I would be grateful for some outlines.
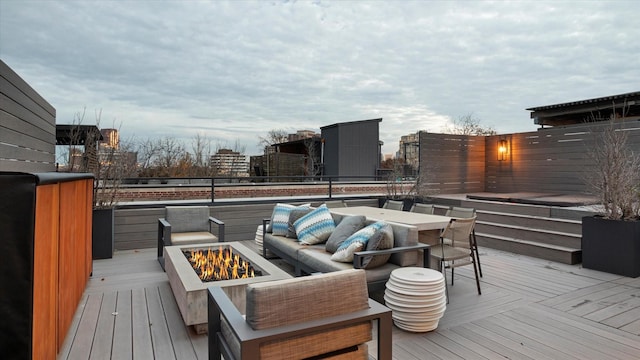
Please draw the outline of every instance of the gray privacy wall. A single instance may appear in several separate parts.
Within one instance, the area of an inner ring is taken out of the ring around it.
[[[483,192],[485,188],[485,137],[420,132],[419,136],[420,148],[419,160],[420,166],[419,172],[421,176],[423,189],[431,193],[438,193],[442,194],[455,193]]]
[[[628,150],[640,154],[640,122],[635,120],[622,122],[602,122],[543,129],[531,132],[482,137],[472,136],[420,133],[420,172],[429,184],[429,188],[442,193],[494,192],[498,193],[521,192],[538,192],[560,194],[588,194],[589,190],[584,181],[585,173],[594,170],[587,152],[593,148],[597,133],[610,126],[614,126],[628,134]],[[504,161],[498,160],[498,143],[503,138],[509,145],[509,153]]]
[[[55,145],[56,141],[55,128],[56,110],[5,63],[0,59],[0,171],[41,172],[55,171]]]

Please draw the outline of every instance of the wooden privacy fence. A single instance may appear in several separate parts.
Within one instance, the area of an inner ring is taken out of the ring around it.
[[[534,132],[518,133],[483,137],[473,136],[421,133],[420,140],[420,174],[426,181],[430,190],[442,193],[494,192],[498,193],[519,192],[537,192],[563,194],[588,194],[589,190],[584,181],[586,173],[594,169],[589,157],[589,152],[594,146],[598,133],[611,126],[628,134],[628,150],[640,154],[640,122],[635,120],[622,122],[602,122],[543,129]],[[506,141],[507,151],[503,160],[498,160],[498,147],[501,140]]]
[[[419,132],[420,149],[419,160],[422,193],[457,193],[480,192],[485,191],[485,137],[460,135],[442,134]]]

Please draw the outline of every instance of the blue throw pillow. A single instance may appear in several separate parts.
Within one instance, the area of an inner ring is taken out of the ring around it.
[[[282,236],[286,236],[288,232],[288,224],[290,213],[293,209],[308,209],[310,206],[310,204],[306,204],[298,206],[287,204],[283,204],[279,203],[275,205],[272,215],[270,225],[271,223],[271,231],[273,235]]]
[[[331,256],[331,260],[339,262],[353,262],[353,257],[355,252],[362,251],[366,248],[368,241],[382,229],[387,225],[384,221],[379,221],[369,225],[358,231],[345,240],[338,248],[336,252]]]
[[[294,222],[294,226],[299,242],[306,245],[311,245],[325,242],[336,228],[335,223],[328,208],[324,205],[322,205]]]

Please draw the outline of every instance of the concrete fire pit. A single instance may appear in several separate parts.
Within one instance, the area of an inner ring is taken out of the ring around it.
[[[241,313],[245,315],[245,288],[247,284],[291,278],[290,275],[268,261],[252,250],[238,242],[229,242],[225,243],[216,243],[165,247],[165,268],[175,298],[186,325],[192,325],[199,334],[207,331],[207,318],[208,314],[207,303],[207,288],[213,286],[220,286],[229,297]],[[234,254],[240,254],[243,259],[248,261],[257,270],[261,271],[263,275],[252,278],[215,281],[211,282],[202,282],[183,253],[183,250],[198,250],[217,249],[221,247],[232,247]]]

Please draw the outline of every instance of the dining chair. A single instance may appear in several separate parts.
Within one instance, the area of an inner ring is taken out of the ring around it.
[[[480,296],[481,292],[477,266],[472,244],[472,239],[470,235],[476,221],[476,217],[470,218],[451,218],[445,229],[441,232],[439,244],[431,247],[431,256],[437,259],[446,282],[446,268],[451,269],[451,285],[454,286],[454,268],[469,265],[473,265],[478,293]],[[446,286],[447,300],[449,300],[448,289],[448,285]]]
[[[410,209],[409,212],[428,214],[434,214],[435,209],[433,204],[414,203]]]
[[[446,216],[450,217],[461,218],[469,218],[477,216],[474,208],[458,207],[451,207],[446,211]],[[475,225],[471,233],[472,243],[473,248],[476,259],[477,264],[480,277],[483,277],[482,272],[477,243],[475,231]]]
[[[387,200],[383,206],[383,209],[387,209],[394,210],[402,211],[404,206],[404,205],[403,201],[391,200]]]

